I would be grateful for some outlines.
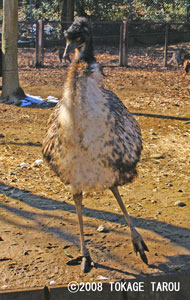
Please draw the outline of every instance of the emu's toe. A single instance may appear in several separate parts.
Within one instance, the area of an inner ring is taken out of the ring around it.
[[[85,256],[82,258],[81,267],[82,272],[86,273],[89,272],[94,265],[94,263],[91,258],[90,255],[89,256]]]
[[[79,257],[73,258],[66,263],[68,265],[79,265],[81,263],[83,256],[77,256]]]
[[[138,251],[142,260],[145,264],[148,264],[148,260],[146,255],[145,252],[146,251],[150,252],[149,251],[149,250],[145,243],[140,235],[134,237],[132,237],[132,241],[135,253],[138,254]]]
[[[92,267],[96,266],[95,265],[90,256],[90,255],[86,256],[79,256],[75,258],[73,258],[66,263],[68,265],[79,265],[81,262],[81,268],[82,272],[86,273],[90,271]]]

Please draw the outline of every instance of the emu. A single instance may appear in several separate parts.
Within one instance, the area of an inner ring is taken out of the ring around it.
[[[94,56],[93,50],[91,26],[85,18],[77,17],[71,26],[64,32],[66,40],[66,45],[64,57],[67,57],[71,50],[75,48],[75,56],[73,61],[69,67],[67,76],[63,91],[63,97],[58,103],[48,122],[48,126],[47,133],[43,142],[43,155],[52,168],[64,183],[70,185],[77,212],[80,232],[81,255],[78,259],[81,263],[81,268],[83,272],[88,272],[94,265],[84,241],[82,209],[82,192],[87,191],[102,190],[109,188],[115,197],[120,207],[129,226],[134,250],[140,256],[144,263],[149,264],[145,253],[148,249],[140,234],[136,230],[132,223],[124,205],[118,190],[118,186],[131,182],[137,174],[136,167],[139,160],[142,148],[142,143],[140,127],[135,119],[116,95],[103,87],[101,69]]]

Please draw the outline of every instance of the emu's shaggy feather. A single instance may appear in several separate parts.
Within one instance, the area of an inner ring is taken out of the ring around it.
[[[90,190],[108,188],[114,185],[120,185],[131,181],[136,173],[136,165],[139,159],[141,148],[141,138],[140,129],[137,122],[124,105],[115,94],[107,90],[102,87],[102,75],[98,64],[89,65],[83,61],[77,64],[73,63],[72,67],[69,70],[66,82],[64,88],[63,96],[49,120],[49,128],[43,146],[43,153],[45,157],[64,183],[69,183],[74,193],[78,193],[84,190]]]

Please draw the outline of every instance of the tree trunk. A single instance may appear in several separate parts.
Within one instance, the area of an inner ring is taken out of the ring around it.
[[[41,0],[36,0],[35,3],[34,7],[36,8],[34,9],[39,9],[41,4]]]
[[[74,18],[74,0],[59,0],[59,5],[61,13],[61,21],[65,21],[72,22]]]
[[[72,22],[74,19],[74,0],[59,0],[59,8],[61,16],[61,33],[60,35],[62,40],[64,37],[64,30],[68,28],[68,25],[62,22],[65,22],[63,21]]]
[[[186,6],[187,18],[187,22],[189,22],[190,16],[190,0],[187,0],[186,2],[187,8]]]
[[[84,0],[77,0],[76,4],[77,8],[77,15],[82,17],[86,17],[87,16],[85,12],[84,5]]]
[[[18,0],[11,1],[3,0],[3,12],[2,47],[2,62],[3,66],[2,75],[2,93],[1,100],[2,102],[18,104],[20,98],[25,96],[24,92],[19,84],[18,68],[17,59],[17,47],[18,25]]]
[[[67,0],[67,10],[66,17],[66,21],[71,22],[74,20],[74,0],[69,0],[69,1]]]

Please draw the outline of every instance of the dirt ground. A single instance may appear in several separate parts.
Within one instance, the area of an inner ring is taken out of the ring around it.
[[[134,254],[129,232],[115,199],[109,191],[89,193],[84,194],[84,209],[85,239],[93,259],[97,264],[97,268],[93,268],[90,273],[82,274],[79,266],[69,266],[65,263],[72,257],[77,256],[79,251],[79,231],[75,209],[70,192],[60,181],[43,161],[35,162],[42,159],[41,148],[42,139],[45,134],[47,120],[53,109],[25,108],[0,104],[0,248],[0,289],[23,288],[50,285],[66,284],[73,280],[78,282],[116,280],[124,278],[133,278],[142,275],[190,271],[190,197],[189,193],[190,179],[189,173],[190,159],[190,104],[190,75],[184,76],[182,69],[174,67],[169,69],[159,68],[134,68],[124,69],[118,68],[104,68],[105,76],[104,80],[105,86],[117,94],[132,113],[134,113],[141,127],[144,147],[138,169],[138,176],[133,183],[121,187],[120,191],[128,211],[137,229],[141,234],[149,249],[148,257],[149,265],[143,264],[139,257]],[[41,96],[45,98],[50,95],[60,98],[66,74],[66,66],[58,64],[52,67],[37,69],[24,66],[20,57],[20,67],[19,71],[21,85],[26,93]],[[98,232],[97,227],[102,224],[106,227],[107,232]],[[177,200],[180,204],[176,205]]]

